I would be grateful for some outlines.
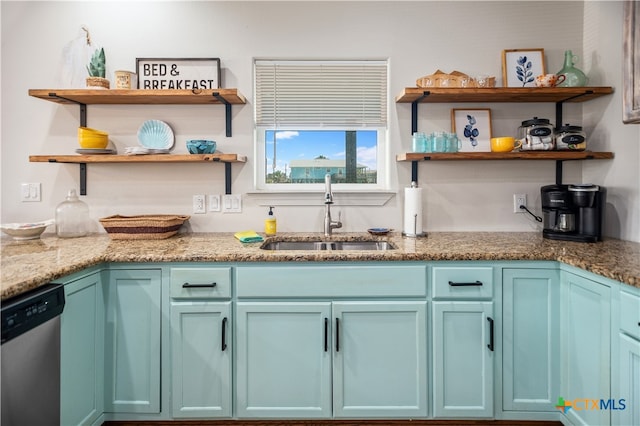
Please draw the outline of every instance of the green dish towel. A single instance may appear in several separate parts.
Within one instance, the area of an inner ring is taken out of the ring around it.
[[[259,242],[263,241],[263,238],[254,231],[242,231],[234,234],[235,238],[244,243],[255,242]]]

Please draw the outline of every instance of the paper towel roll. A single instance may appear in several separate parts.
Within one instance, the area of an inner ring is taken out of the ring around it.
[[[408,236],[418,236],[423,234],[422,225],[422,188],[414,187],[405,188],[404,224],[403,233]]]

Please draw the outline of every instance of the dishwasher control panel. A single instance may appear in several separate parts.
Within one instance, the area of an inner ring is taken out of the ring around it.
[[[1,343],[3,344],[8,341],[25,333],[41,324],[54,318],[62,313],[65,302],[63,284],[47,284],[27,293],[9,299],[2,302],[1,309]]]

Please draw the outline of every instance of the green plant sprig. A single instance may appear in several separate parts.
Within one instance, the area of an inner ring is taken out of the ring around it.
[[[92,56],[91,61],[87,67],[88,72],[90,77],[98,77],[105,78],[106,70],[106,59],[103,47],[99,50],[96,50]]]

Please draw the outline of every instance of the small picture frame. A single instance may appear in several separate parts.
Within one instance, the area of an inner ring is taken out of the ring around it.
[[[505,87],[535,87],[535,79],[538,75],[545,74],[544,49],[540,48],[532,49],[509,49],[503,50],[502,57],[502,61],[503,83]]]
[[[456,134],[461,143],[459,152],[491,152],[490,142],[492,129],[491,126],[491,113],[490,109],[483,108],[481,109],[452,109],[451,113],[452,129]]]

